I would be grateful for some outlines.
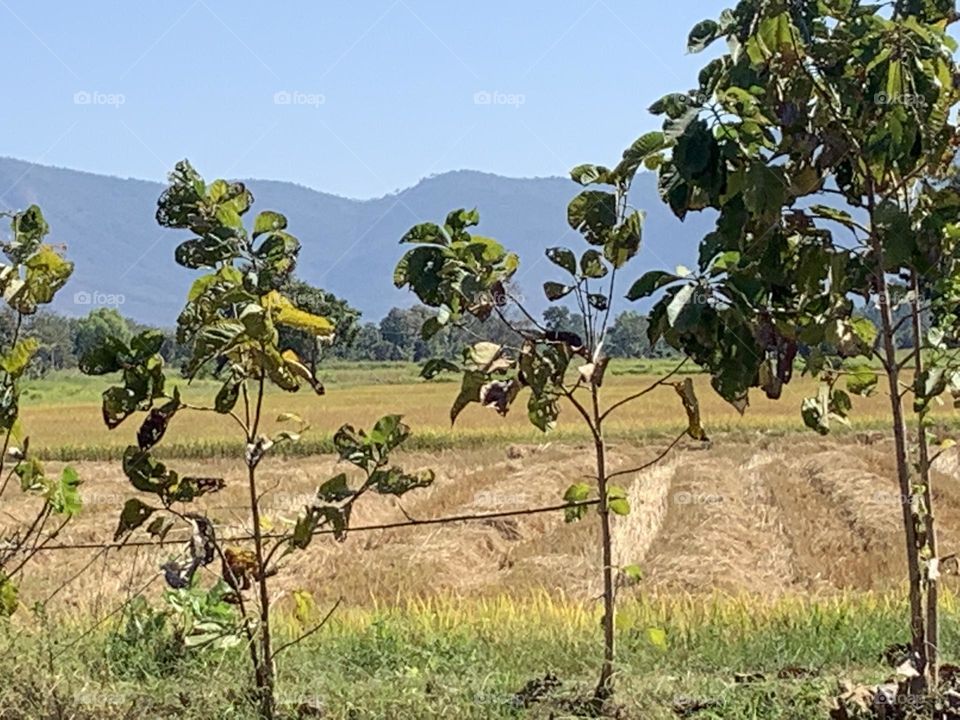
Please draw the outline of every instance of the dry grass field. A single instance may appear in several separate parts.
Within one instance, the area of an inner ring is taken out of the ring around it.
[[[903,568],[899,504],[888,442],[878,433],[862,433],[837,440],[808,435],[740,440],[721,436],[707,447],[689,441],[676,450],[664,464],[625,482],[634,512],[616,523],[617,561],[644,567],[643,594],[752,594],[767,596],[882,590],[900,585]],[[520,597],[541,593],[582,601],[599,595],[594,514],[571,526],[558,513],[433,527],[352,533],[342,545],[323,537],[306,553],[294,557],[276,580],[284,591],[309,590],[317,599],[342,596],[355,605],[391,603],[399,599],[449,596],[483,598],[505,595]],[[436,468],[436,486],[410,494],[399,508],[395,499],[375,498],[356,507],[354,526],[404,521],[405,514],[419,519],[557,504],[565,488],[588,474],[592,457],[585,443],[546,444],[409,454],[403,461],[409,468]],[[102,554],[87,550],[44,553],[32,570],[24,595],[41,595],[97,558],[71,585],[68,602],[84,605],[109,601],[155,576],[160,586],[158,565],[181,548],[173,546],[156,549],[124,549]],[[267,522],[272,529],[287,528],[321,481],[344,469],[330,456],[273,460],[262,467]],[[63,533],[60,542],[103,542],[111,539],[121,505],[133,492],[115,462],[75,462],[84,482],[85,510]],[[221,533],[243,535],[250,531],[241,465],[230,460],[173,461],[178,470],[225,476],[228,487],[200,506],[221,522]],[[952,451],[937,462],[937,497],[944,548],[960,543],[960,488],[956,483],[957,457]],[[618,442],[612,448],[614,468],[629,468],[656,455],[662,445]]]
[[[522,394],[508,417],[502,418],[492,411],[473,404],[462,413],[454,428],[449,423],[449,409],[459,389],[453,382],[424,382],[396,372],[371,370],[346,376],[349,381],[330,383],[324,397],[305,392],[290,395],[275,390],[266,395],[266,417],[272,420],[280,411],[298,413],[312,428],[303,438],[308,453],[344,423],[367,427],[384,414],[401,413],[424,448],[477,447],[506,442],[532,443],[586,439],[586,432],[572,408],[564,407],[555,434],[545,437],[531,426],[525,413],[525,398]],[[101,421],[98,394],[108,383],[102,379],[83,379],[78,388],[52,380],[22,409],[22,419],[40,453],[66,459],[81,458],[95,459],[120,452],[135,437],[135,417],[115,431],[109,431]],[[706,376],[693,376],[708,432],[805,432],[800,417],[800,401],[816,393],[816,384],[808,378],[795,378],[778,401],[767,400],[761,392],[753,392],[750,409],[742,417],[713,391]],[[606,426],[612,436],[636,440],[654,435],[675,434],[684,427],[685,419],[681,403],[671,387],[662,387],[616,412]],[[225,416],[196,412],[179,414],[157,452],[171,456],[205,457],[235,450],[236,426]],[[641,367],[641,372],[618,372],[615,364],[605,386],[607,401],[611,404],[650,385],[660,377]],[[869,398],[855,398],[851,420],[854,428],[879,427],[888,413],[886,397],[880,392]],[[217,386],[209,382],[183,388],[186,400],[199,404],[211,402]],[[959,412],[944,407],[938,412],[948,422],[957,417]]]
[[[436,484],[402,499],[372,497],[357,505],[346,542],[320,536],[307,551],[285,559],[275,580],[280,635],[296,635],[342,598],[330,625],[291,652],[283,664],[280,703],[289,717],[319,703],[330,718],[552,718],[563,701],[589,691],[599,659],[598,620],[601,613],[596,513],[573,525],[555,513],[427,527],[363,531],[362,526],[557,504],[566,488],[592,472],[592,447],[567,407],[557,431],[546,436],[531,430],[521,405],[506,419],[474,405],[452,431],[446,418],[456,385],[414,381],[408,367],[373,383],[369,372],[330,383],[327,396],[268,394],[268,418],[293,410],[311,424],[298,455],[270,456],[259,468],[267,528],[286,529],[322,481],[348,468],[323,450],[339,424],[368,425],[385,412],[400,412],[414,429],[413,448],[396,459],[407,469],[435,469]],[[692,698],[710,708],[696,717],[762,720],[822,718],[839,681],[872,681],[884,675],[883,650],[905,638],[904,571],[900,507],[882,394],[855,402],[853,429],[822,438],[802,428],[798,408],[814,385],[798,378],[777,403],[756,397],[743,419],[720,400],[701,377],[695,377],[710,443],[683,440],[658,467],[622,479],[633,510],[615,523],[615,561],[642,567],[643,581],[620,591],[618,681],[624,718],[671,718]],[[0,662],[0,674],[13,680],[0,688],[0,707],[21,709],[0,718],[69,717],[84,720],[137,717],[251,717],[242,691],[246,660],[238,649],[169,656],[164,633],[144,634],[150,611],[129,602],[139,594],[160,614],[167,606],[161,564],[185,551],[181,542],[163,546],[41,551],[21,587],[22,608],[2,637],[12,650]],[[102,383],[41,381],[22,412],[27,429],[55,472],[69,459],[83,480],[84,509],[55,541],[64,544],[110,542],[123,501],[135,494],[114,456],[135,436],[136,420],[111,433],[103,427],[96,398]],[[243,462],[233,427],[211,412],[178,415],[162,445],[176,471],[226,478],[226,489],[199,502],[198,509],[217,519],[222,537],[250,533]],[[634,467],[656,457],[684,426],[682,406],[669,386],[630,406],[611,423],[610,459],[613,471]],[[934,479],[942,546],[949,555],[960,542],[960,447],[939,457]],[[960,645],[959,577],[944,564],[944,647],[949,660]],[[563,680],[556,701],[519,711],[515,693],[549,671]],[[644,372],[612,373],[606,386],[610,403],[648,386],[657,376]],[[296,613],[298,591],[307,591],[314,606],[307,620]],[[26,519],[27,504],[4,504],[5,521]],[[48,647],[40,623],[56,623],[59,639]],[[210,397],[213,383],[188,390],[188,401]],[[217,562],[201,571],[204,586],[217,580]],[[941,422],[953,425],[955,410],[940,408]],[[28,610],[46,599],[49,615]],[[651,628],[666,639],[651,643]]]

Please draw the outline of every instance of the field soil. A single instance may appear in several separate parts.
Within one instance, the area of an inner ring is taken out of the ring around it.
[[[657,468],[623,479],[634,512],[615,521],[616,557],[619,564],[638,564],[644,569],[643,593],[748,593],[769,596],[889,589],[901,585],[904,569],[899,498],[889,440],[873,432],[835,440],[803,435],[746,440],[718,437],[712,444],[684,443]],[[344,543],[320,536],[307,552],[290,557],[274,582],[289,602],[294,590],[309,590],[319,599],[343,596],[351,604],[387,604],[412,597],[455,596],[482,598],[543,592],[573,600],[589,600],[599,596],[596,513],[581,522],[567,525],[559,513],[436,526],[351,533]],[[369,497],[355,507],[354,526],[558,504],[565,488],[588,477],[593,463],[590,445],[551,444],[409,454],[398,459],[409,469],[436,469],[435,486],[409,494],[400,504],[393,498]],[[88,549],[41,552],[23,588],[24,602],[46,598],[70,581],[62,600],[81,609],[105,608],[143,587],[154,593],[164,587],[159,565],[182,552],[181,545],[158,548],[127,548],[106,552]],[[260,466],[268,530],[285,529],[322,481],[347,468],[329,456],[266,461]],[[123,501],[134,494],[116,462],[74,462],[84,482],[85,510],[56,540],[61,543],[110,542]],[[240,535],[250,532],[242,463],[224,460],[170,462],[179,471],[226,478],[226,489],[202,502],[202,510],[221,521],[221,534]],[[957,453],[951,450],[936,463],[935,492],[944,554],[954,552],[960,539],[960,494]],[[642,464],[661,452],[661,444],[638,446],[615,442],[610,450],[615,471]],[[946,584],[956,590],[956,577],[946,577]],[[220,572],[216,563],[204,572]]]

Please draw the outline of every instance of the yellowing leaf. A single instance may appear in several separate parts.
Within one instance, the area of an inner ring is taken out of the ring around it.
[[[1,356],[0,357],[0,367],[11,376],[18,377],[22,374],[39,348],[39,342],[33,338],[29,338],[18,341],[15,346]]]
[[[314,390],[318,395],[322,395],[325,391],[323,385],[318,381],[310,370],[301,361],[297,355],[293,350],[287,349],[281,355],[286,369],[293,375],[298,378],[306,381]]]
[[[688,425],[687,434],[693,439],[703,441],[709,440],[701,423],[698,399],[696,395],[692,379],[688,378],[683,382],[674,385],[676,391],[680,397],[688,417]]]
[[[267,309],[271,310],[275,321],[280,324],[307,332],[317,337],[329,337],[333,335],[335,328],[334,324],[326,318],[306,312],[295,307],[291,301],[275,290],[262,298],[262,303]]]
[[[667,650],[668,645],[666,633],[665,629],[652,627],[646,630],[646,636],[649,642],[655,647],[661,650]]]

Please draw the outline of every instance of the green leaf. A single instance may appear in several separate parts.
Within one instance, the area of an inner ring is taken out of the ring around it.
[[[258,214],[254,222],[253,235],[254,240],[264,233],[286,230],[287,226],[287,220],[285,216],[277,212],[271,211],[265,211]]]
[[[643,215],[638,211],[630,214],[619,227],[612,232],[610,237],[604,246],[603,254],[606,259],[616,269],[621,268],[639,252],[642,237]]]
[[[19,594],[18,586],[0,570],[0,617],[11,617],[16,611],[19,604],[18,598]]]
[[[563,499],[565,503],[582,503],[589,499],[591,492],[591,488],[588,484],[582,483],[577,483],[570,486],[564,494]],[[580,506],[571,507],[565,508],[565,522],[570,523],[575,522],[586,516],[588,508],[585,504]]]
[[[135,498],[126,501],[120,517],[118,526],[114,534],[114,542],[129,534],[144,524],[158,509],[148,505]]]
[[[432,470],[415,474],[407,473],[396,467],[392,467],[388,469],[378,470],[371,474],[370,483],[377,493],[385,495],[391,495],[399,497],[413,490],[430,486],[433,482],[435,477]]]
[[[646,273],[632,285],[626,296],[629,301],[636,301],[645,298],[651,295],[661,288],[672,283],[683,279],[676,275],[665,271],[655,270]]]
[[[56,249],[48,245],[41,245],[37,251],[24,262],[26,270],[23,291],[10,301],[21,312],[28,314],[35,312],[37,305],[50,303],[58,290],[64,286],[73,272],[73,264],[65,260]]]
[[[573,286],[563,284],[558,282],[548,281],[543,286],[545,295],[551,302],[559,300],[566,296],[574,290]]]
[[[443,372],[452,372],[456,373],[461,371],[461,367],[450,361],[443,359],[438,359],[434,358],[427,361],[421,370],[420,377],[429,380],[433,379]]]
[[[695,300],[696,289],[695,285],[690,284],[682,286],[667,306],[666,315],[668,322],[671,327],[677,327],[680,319]]]
[[[319,500],[326,503],[338,503],[351,497],[356,493],[349,486],[347,477],[345,473],[340,474],[328,480],[318,488],[316,495]]]
[[[559,413],[558,395],[552,391],[532,392],[528,402],[528,417],[533,425],[545,433],[555,429]]]
[[[773,216],[779,213],[785,201],[788,186],[781,167],[769,167],[761,161],[753,162],[745,175],[743,191],[743,199],[747,209],[751,214],[764,218]]]
[[[590,293],[587,298],[590,306],[604,313],[609,307],[609,301],[606,295],[598,293]]]
[[[368,442],[378,448],[384,454],[392,451],[404,442],[410,436],[410,427],[402,422],[402,415],[391,414],[382,417],[375,423],[368,436]]]
[[[607,490],[607,506],[610,512],[620,516],[626,516],[630,514],[631,508],[625,490],[618,486],[609,486]]]
[[[814,216],[840,224],[852,229],[856,227],[856,223],[851,215],[845,211],[827,206],[821,205],[814,205],[810,207],[810,211]]]
[[[768,51],[775,54],[782,54],[792,58],[795,54],[793,36],[793,27],[789,13],[784,12],[772,17],[768,17],[761,22],[757,31],[757,35],[762,41]]]
[[[576,257],[573,251],[566,248],[558,247],[546,249],[546,255],[549,260],[556,265],[562,268],[572,275],[576,275],[577,264]]]
[[[572,503],[583,502],[589,499],[591,491],[590,485],[583,483],[577,483],[570,486],[565,493],[563,497],[564,501],[568,503]]]
[[[700,22],[694,26],[689,35],[687,48],[690,53],[699,53],[708,47],[718,36],[720,32],[720,26],[717,22],[708,19]]]
[[[610,177],[610,171],[608,168],[591,164],[585,164],[575,167],[570,174],[573,181],[581,185],[586,186],[593,184],[609,184]]]
[[[582,233],[588,242],[595,245],[602,245],[606,242],[608,234],[617,225],[617,207],[616,196],[611,193],[602,191],[584,191],[572,200],[568,208],[568,223],[574,229]]]
[[[847,379],[847,388],[849,392],[855,395],[866,397],[871,395],[878,384],[879,379],[876,371],[865,364],[860,364],[846,369]]]
[[[218,391],[215,397],[214,406],[216,412],[222,414],[226,414],[232,411],[238,400],[243,382],[243,377],[233,372],[227,379]]]
[[[623,154],[623,162],[621,166],[625,165],[630,168],[636,169],[639,165],[647,160],[651,156],[665,149],[668,145],[664,132],[654,131],[645,134],[638,138]]]
[[[608,273],[608,269],[604,263],[603,256],[600,252],[594,249],[589,249],[580,257],[580,266],[582,275],[587,278],[596,279],[605,277]]]
[[[71,517],[81,511],[82,505],[79,493],[80,479],[74,467],[66,466],[61,472],[58,478],[50,484],[46,491],[45,497],[55,514]]]
[[[822,390],[818,396],[804,399],[801,406],[801,415],[805,426],[815,431],[821,435],[828,435],[830,430],[829,397]]]
[[[621,498],[611,500],[608,504],[610,511],[618,515],[625,516],[630,514],[630,505],[627,499]]]
[[[636,584],[642,581],[644,575],[642,569],[639,565],[631,564],[621,568],[621,573],[628,585]]]
[[[400,242],[408,244],[429,244],[443,246],[448,245],[450,241],[449,237],[444,230],[434,223],[422,223],[411,228],[408,232],[403,235]]]
[[[224,239],[210,236],[188,240],[180,244],[175,251],[175,261],[180,265],[189,269],[210,268],[215,268],[221,263],[231,260],[239,255],[239,247],[236,238],[228,238]]]
[[[480,221],[480,215],[477,209],[475,208],[470,210],[462,209],[455,210],[449,213],[446,218],[445,225],[451,232],[456,233],[464,231],[469,228],[477,226]]]
[[[470,403],[480,403],[481,390],[486,381],[486,377],[483,372],[473,371],[466,371],[463,376],[461,389],[459,394],[455,400],[450,412],[451,424],[455,423],[458,416]]]

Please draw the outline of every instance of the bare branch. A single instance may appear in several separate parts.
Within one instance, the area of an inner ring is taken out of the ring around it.
[[[324,627],[343,601],[343,597],[340,597],[320,622],[308,631],[296,638],[282,645],[274,651],[273,656],[275,658],[282,652],[287,649],[294,646],[319,631]]]
[[[608,475],[606,479],[609,481],[619,477],[637,473],[644,471],[660,463],[679,443],[688,432],[685,430],[671,442],[669,446],[665,449],[655,458],[649,462],[642,465],[628,470],[620,471]]]
[[[685,357],[677,366],[666,375],[658,380],[647,388],[617,402],[607,409],[600,417],[601,421],[606,419],[612,413],[619,408],[642,397],[663,385],[671,378],[677,374],[684,366],[688,362],[689,358]]]

